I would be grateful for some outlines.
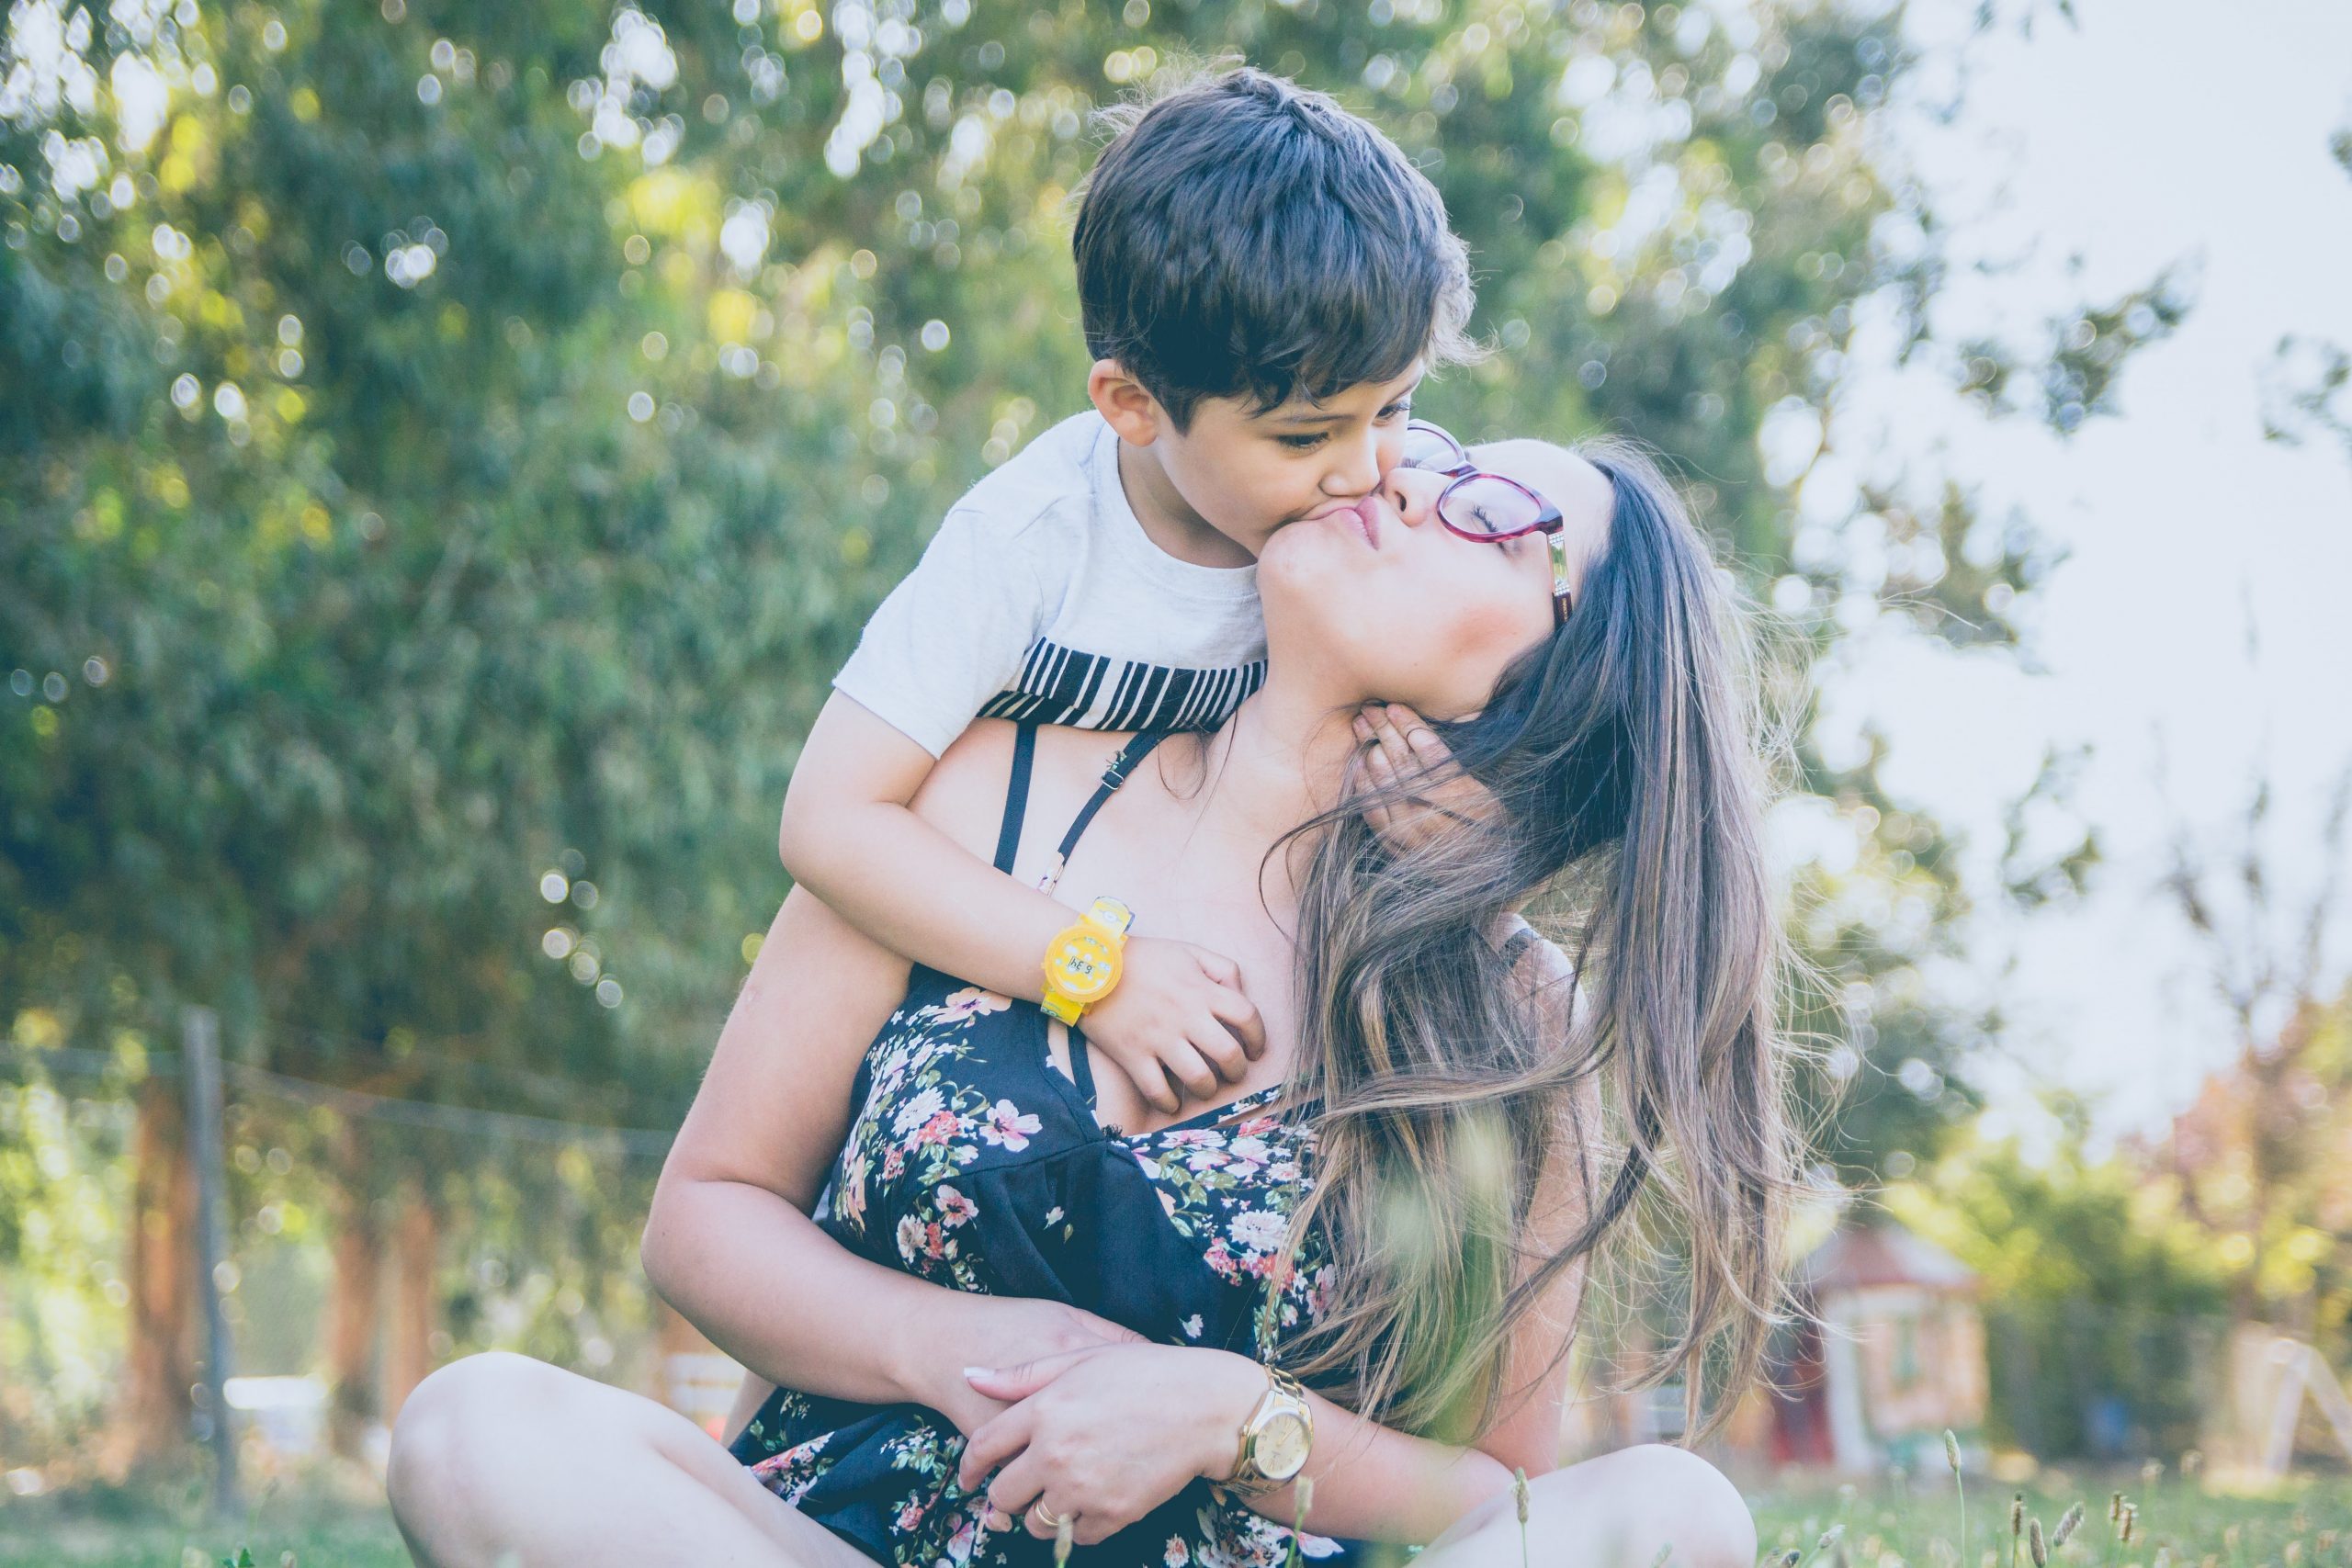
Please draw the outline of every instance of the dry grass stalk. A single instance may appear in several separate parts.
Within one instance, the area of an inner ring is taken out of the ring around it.
[[[1954,1477],[1959,1504],[1960,1531],[1959,1562],[1965,1566],[1970,1562],[1967,1547],[1968,1536],[1961,1450],[1954,1432],[1948,1427],[1943,1433],[1943,1445],[1948,1465]]]
[[[1310,1508],[1314,1483],[1312,1478],[1301,1477],[1295,1488],[1294,1528],[1286,1553],[1284,1568],[1297,1568],[1300,1559],[1299,1539],[1306,1531],[1305,1520]]]

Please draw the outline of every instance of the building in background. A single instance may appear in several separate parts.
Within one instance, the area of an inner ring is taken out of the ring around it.
[[[1846,1219],[1803,1260],[1792,1284],[1802,1304],[1828,1326],[1795,1324],[1776,1337],[1762,1386],[1749,1393],[1706,1452],[1729,1466],[1752,1472],[1801,1464],[1860,1473],[1941,1461],[1942,1433],[1950,1427],[1971,1450],[1985,1416],[1987,1392],[1985,1348],[1975,1273],[1950,1255],[1881,1214]],[[1590,1395],[1572,1402],[1564,1421],[1563,1457],[1572,1461],[1634,1443],[1675,1439],[1683,1432],[1683,1384],[1678,1380],[1649,1390]],[[1636,1374],[1655,1346],[1634,1328],[1612,1352],[1589,1349],[1583,1365],[1623,1383]],[[1587,1375],[1587,1387],[1605,1380]]]
[[[1949,1428],[1966,1440],[1984,1425],[1987,1398],[1986,1358],[1975,1274],[1959,1260],[1882,1214],[1849,1219],[1803,1261],[1795,1284],[1800,1299],[1826,1327],[1803,1322],[1783,1333],[1770,1374],[1771,1389],[1750,1402],[1753,1413],[1741,1437],[1754,1457],[1777,1464],[1815,1464],[1847,1472],[1876,1472],[1896,1463],[1911,1470],[1931,1457],[1939,1463],[1942,1433]]]

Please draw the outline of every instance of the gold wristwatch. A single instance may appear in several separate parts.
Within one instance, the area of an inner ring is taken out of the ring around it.
[[[1082,919],[1058,934],[1049,945],[1042,964],[1045,978],[1042,1010],[1066,1025],[1075,1025],[1086,1009],[1108,995],[1120,979],[1124,940],[1134,916],[1127,907],[1116,899],[1099,897]]]
[[[1237,1461],[1228,1485],[1247,1495],[1257,1495],[1278,1489],[1299,1475],[1308,1457],[1313,1436],[1312,1416],[1304,1388],[1288,1374],[1270,1365],[1265,1368],[1270,1385],[1240,1429]]]

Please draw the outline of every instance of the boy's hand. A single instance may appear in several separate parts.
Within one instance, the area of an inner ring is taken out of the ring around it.
[[[1490,792],[1453,763],[1451,751],[1414,710],[1399,705],[1370,704],[1352,721],[1371,783],[1385,792],[1401,785],[1410,792],[1403,803],[1369,808],[1364,818],[1392,854],[1404,855],[1424,848],[1448,832],[1487,822],[1500,807]]]
[[[1164,1114],[1179,1111],[1186,1097],[1204,1101],[1216,1100],[1220,1083],[1238,1082],[1265,1050],[1264,1025],[1257,1009],[1241,990],[1238,967],[1227,958],[1191,944],[1169,939],[1138,937],[1125,943],[1121,978],[1110,995],[1085,1011],[1081,1027],[1088,1040],[1102,1047],[1133,1083],[1141,1098]]]

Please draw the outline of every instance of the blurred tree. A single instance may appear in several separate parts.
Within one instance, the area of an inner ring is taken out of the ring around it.
[[[2233,1319],[2265,1322],[2340,1355],[2352,1348],[2352,1269],[2344,1260],[2352,1237],[2352,1184],[2344,1156],[2352,1145],[2352,992],[2327,962],[2346,907],[2346,837],[2352,827],[2352,766],[2338,778],[2315,845],[2302,846],[2294,862],[2317,871],[2317,886],[2291,909],[2275,883],[2267,832],[2273,794],[2267,780],[2257,784],[2228,842],[2218,852],[2184,829],[2177,834],[2165,889],[2208,954],[2210,979],[2233,1027],[2235,1057],[2145,1156],[2183,1216],[2200,1228],[2230,1280]]]
[[[2301,334],[2290,334],[2279,343],[2267,389],[2269,406],[2266,413],[2266,433],[2269,438],[2292,446],[2313,434],[2335,439],[2352,457],[2352,354],[2345,345]],[[2334,134],[2329,148],[2337,165],[2352,176],[2352,123]]]
[[[1231,51],[1337,93],[1395,134],[1442,186],[1484,274],[1480,323],[1503,352],[1429,389],[1425,407],[1472,433],[1628,431],[1672,453],[1738,570],[1815,649],[1882,613],[1944,639],[2009,641],[2008,608],[2046,562],[2026,531],[1887,477],[1805,538],[1793,508],[1866,319],[1991,407],[2019,375],[2052,389],[2035,414],[2072,429],[2127,354],[2177,313],[2159,289],[2059,324],[2045,355],[1933,342],[1923,306],[1939,269],[1939,231],[1872,128],[1912,70],[1896,14],[1873,6],[1129,1],[1119,8],[989,0],[754,0],[588,8],[384,0],[372,9],[136,0],[106,12],[21,0],[0,60],[0,663],[12,685],[0,754],[0,996],[40,999],[81,1043],[167,1042],[181,1000],[220,1006],[240,1060],[379,1092],[656,1126],[673,1122],[781,881],[768,846],[797,740],[863,618],[959,490],[1080,400],[1084,360],[1066,253],[1068,197],[1093,154],[1086,112],[1199,50]],[[1796,930],[1828,981],[1807,1017],[1848,1047],[1843,1074],[1913,1087],[1857,1098],[1838,1158],[1858,1169],[1946,1135],[1972,1025],[1935,1011],[1917,976],[1963,896],[1937,827],[1883,797],[1871,759],[1834,767],[1803,746],[1801,780],[1860,846],[1854,865],[1804,893]],[[440,1194],[415,1146],[389,1139],[337,1171],[355,1217],[394,1192]]]
[[[2083,1108],[2060,1093],[2048,1102],[2060,1134],[2047,1156],[2029,1160],[2013,1139],[1992,1140],[1973,1133],[1913,1179],[1887,1187],[1885,1206],[1905,1224],[1953,1253],[1979,1273],[1992,1371],[1990,1423],[2001,1438],[2046,1458],[2180,1452],[2199,1442],[2198,1416],[2211,1392],[2203,1382],[2222,1337],[2226,1289],[2205,1237],[2151,1190],[2138,1161],[2127,1156],[2086,1159]]]

